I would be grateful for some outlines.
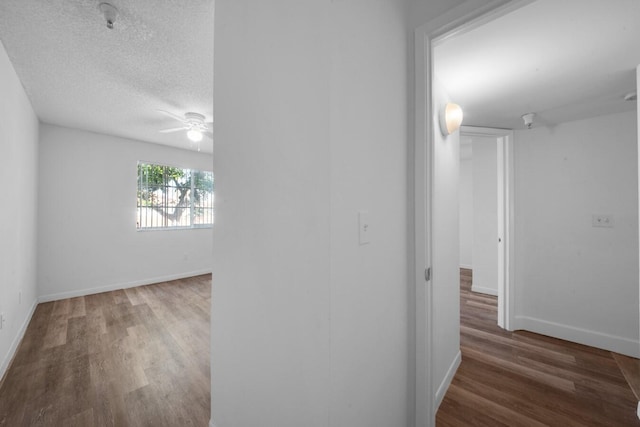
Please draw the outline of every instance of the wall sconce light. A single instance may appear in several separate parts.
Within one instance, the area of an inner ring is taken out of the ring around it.
[[[444,107],[440,112],[440,125],[442,134],[445,136],[449,135],[459,129],[463,120],[463,112],[460,106],[456,104],[452,103],[447,103]]]

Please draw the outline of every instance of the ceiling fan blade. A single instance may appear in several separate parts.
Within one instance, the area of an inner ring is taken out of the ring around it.
[[[157,111],[162,113],[183,123],[186,123],[186,121],[184,117],[181,117],[179,116],[164,110],[159,109],[155,111]]]
[[[163,133],[167,133],[180,131],[189,129],[185,127],[180,127],[178,128],[174,128],[161,130],[158,132]]]

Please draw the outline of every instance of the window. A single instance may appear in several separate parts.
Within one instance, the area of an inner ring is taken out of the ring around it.
[[[138,162],[137,217],[137,229],[142,230],[146,229],[191,228],[211,227],[213,223],[213,174],[209,172],[148,163]]]

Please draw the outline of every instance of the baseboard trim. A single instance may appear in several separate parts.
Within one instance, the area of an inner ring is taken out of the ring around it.
[[[494,296],[498,296],[498,292],[497,289],[482,287],[474,286],[472,283],[471,290],[473,292],[480,293]]]
[[[437,411],[454,377],[457,370],[461,363],[461,353],[462,352],[458,351],[451,364],[443,380],[439,386],[436,393],[435,398],[435,406],[434,404],[435,411]]]
[[[515,329],[521,329],[557,338],[614,352],[637,358],[640,357],[640,341],[575,327],[556,323],[525,316],[515,316]]]
[[[103,286],[59,293],[45,295],[41,295],[38,299],[39,303],[54,301],[64,299],[84,296],[106,292],[123,289],[175,280],[212,273],[212,269],[206,269],[202,270],[199,270],[171,275],[157,277]]]
[[[2,384],[5,374],[12,362],[19,345],[21,342],[38,304],[37,298],[33,303],[30,309],[10,347],[8,352],[4,358],[0,367],[0,384]]]

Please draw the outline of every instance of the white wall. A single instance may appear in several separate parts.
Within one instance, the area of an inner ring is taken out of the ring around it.
[[[473,220],[474,216],[473,207],[473,163],[471,157],[467,158],[461,157],[460,166],[459,189],[459,218],[460,268],[473,269]]]
[[[638,357],[638,188],[636,111],[560,124],[551,128],[543,127],[515,132],[516,299],[517,327]],[[592,214],[608,214],[613,216],[614,228],[592,228]]]
[[[433,331],[432,375],[436,404],[439,405],[460,362],[459,304],[460,286],[459,261],[459,190],[460,140],[459,130],[445,137],[440,133],[439,127],[434,130],[433,164],[432,237],[432,309]],[[439,124],[438,115],[442,106],[450,100],[436,79],[433,84],[434,102],[434,112],[433,123]]]
[[[0,379],[2,378],[22,336],[35,305],[37,296],[36,275],[37,203],[38,151],[38,120],[35,114],[2,44],[0,43],[0,158],[2,162],[0,169],[0,182],[4,182],[0,218],[0,314],[4,314],[5,322],[0,331]]]
[[[408,0],[410,13],[409,14],[409,25],[412,30],[439,16],[449,10],[465,2],[465,0],[454,0],[438,1],[428,0],[430,1],[422,0]]]
[[[216,147],[216,228],[214,232],[214,293],[212,312],[212,420],[218,426],[407,426],[412,415],[412,394],[409,311],[408,248],[408,168],[407,101],[408,34],[405,0],[329,2],[290,0],[263,2],[256,0],[216,1],[215,85]],[[372,242],[359,246],[357,211],[369,211]]]
[[[216,175],[216,223],[214,234],[212,321],[212,420],[216,426],[312,427],[328,425],[330,378],[330,169],[329,118],[330,66],[330,3],[307,0],[217,0],[215,16],[215,82],[214,114],[216,121],[214,168]]]
[[[406,12],[403,0],[352,0],[332,3],[331,11],[330,150],[330,206],[331,228],[330,261],[331,327],[330,418],[332,426],[404,426],[408,424],[410,401],[408,376],[409,346],[409,314],[407,212],[408,205],[407,178],[407,66],[409,62],[407,55]],[[371,238],[370,244],[358,245],[358,210],[369,211]]]
[[[498,205],[497,142],[496,137],[473,136],[473,207],[474,211],[473,222],[473,253],[474,265],[472,290],[498,296],[498,249],[497,245],[498,231]]]
[[[78,130],[43,124],[40,129],[40,162],[38,232],[38,279],[40,300],[49,300],[150,283],[209,272],[212,252],[211,229],[144,231],[136,231],[136,206],[137,160],[208,170],[212,170],[212,157],[209,155]]]

